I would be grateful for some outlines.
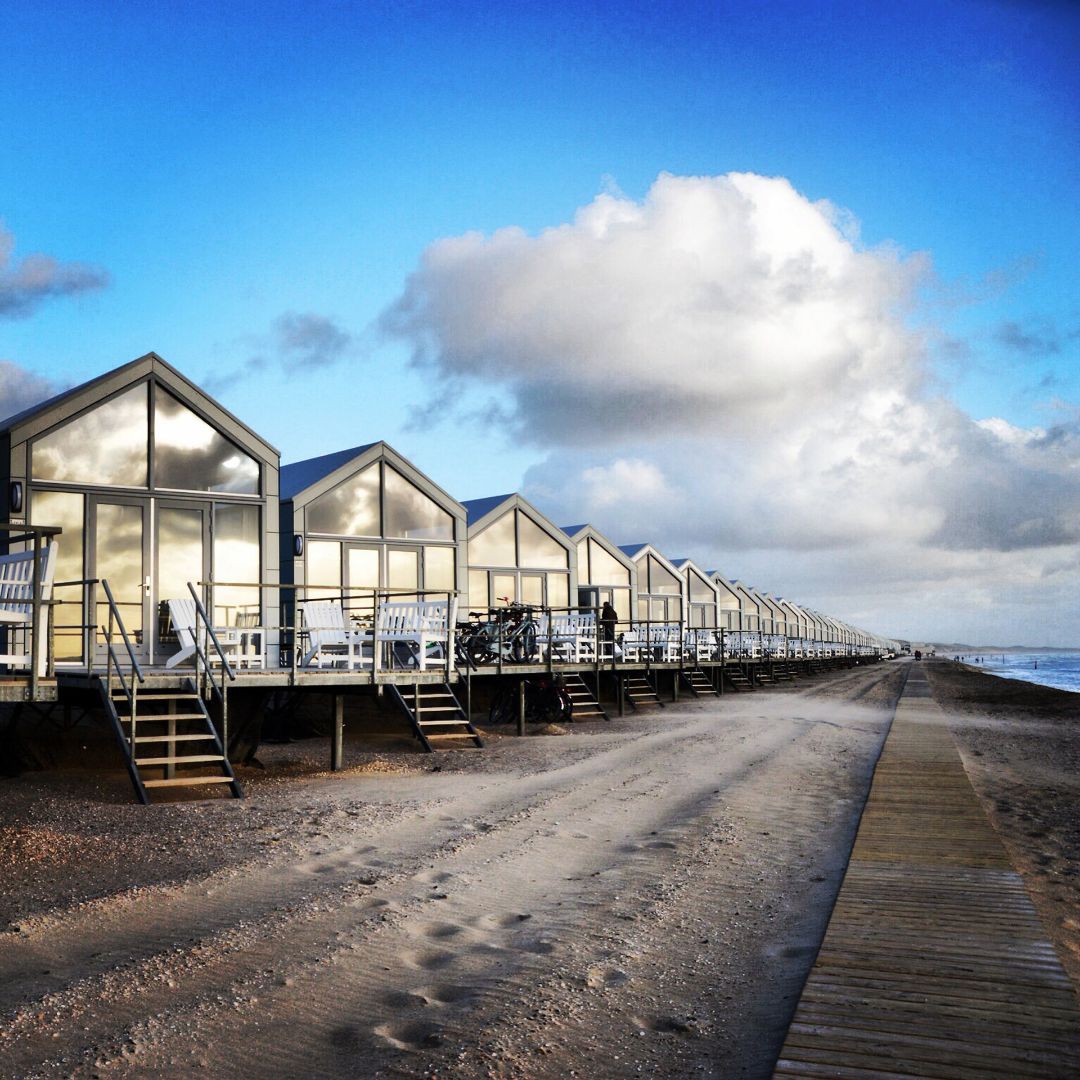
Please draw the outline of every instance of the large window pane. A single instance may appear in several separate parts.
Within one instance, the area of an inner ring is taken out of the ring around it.
[[[629,623],[631,615],[631,593],[630,589],[624,589],[620,588],[612,590],[612,604],[615,609],[621,623]]]
[[[453,540],[453,517],[388,465],[385,469],[384,514],[385,536],[410,539]]]
[[[550,608],[567,608],[569,604],[569,576],[564,574],[547,574],[547,603]]]
[[[522,603],[534,606],[542,606],[544,602],[544,575],[536,575],[522,574],[521,579],[521,593],[520,598]]]
[[[488,588],[488,572],[481,570],[470,570],[468,574],[469,588],[468,602],[471,611],[486,611],[489,605]],[[460,613],[462,618],[465,613]]]
[[[154,436],[154,482],[156,487],[188,490],[243,494],[259,494],[259,464],[173,396],[159,387],[156,392]]]
[[[323,541],[309,541],[306,546],[307,573],[306,577],[309,587],[304,590],[303,599],[309,599],[325,596],[338,597],[341,593],[341,545],[335,542]]]
[[[379,466],[376,462],[312,501],[306,509],[306,523],[308,532],[348,536],[381,536],[379,501]]]
[[[568,550],[524,513],[518,512],[519,565],[523,567],[554,568],[566,569],[568,565]]]
[[[96,514],[96,575],[107,581],[124,624],[133,641],[142,642],[144,592],[143,533],[144,511],[142,506],[110,503],[99,503]],[[98,626],[108,626],[110,611],[104,588],[98,588]]]
[[[593,539],[589,540],[591,574],[590,583],[610,585],[630,585],[630,571],[598,543]]]
[[[392,590],[416,590],[419,586],[419,552],[415,550],[398,550],[390,549],[387,554],[387,587]]]
[[[250,582],[254,587],[261,579],[260,511],[258,506],[238,506],[216,505],[214,509],[213,576],[215,581],[234,583],[215,587],[213,591],[214,608],[213,619],[223,625],[260,625],[260,590],[256,587],[245,588],[240,583]]]
[[[475,566],[499,566],[508,567],[517,565],[514,530],[514,512],[508,512],[469,540],[469,563]]]
[[[711,602],[715,600],[715,592],[711,585],[707,582],[695,572],[690,569],[688,573],[690,599],[694,601]]]
[[[36,491],[32,493],[30,524],[61,527],[63,531],[56,539],[58,545],[54,582],[83,580],[84,495],[68,492]],[[81,585],[54,588],[53,598],[58,601],[53,613],[54,637],[54,654],[57,661],[82,659],[83,589]]]
[[[650,555],[648,559],[649,585],[649,592],[655,594],[681,594],[681,580],[660,564],[656,558]]]
[[[589,566],[588,556],[589,544],[588,540],[583,540],[577,544],[577,569],[579,582],[584,583],[591,583],[592,579]]]
[[[513,574],[491,574],[492,582],[493,600],[494,606],[503,606],[517,600],[517,576]]]
[[[348,566],[348,585],[350,592],[360,590],[374,590],[380,587],[380,550],[376,548],[349,547],[347,552]]]
[[[35,479],[133,487],[146,487],[148,483],[148,384],[142,383],[34,441],[32,452],[32,474]]]
[[[453,591],[456,587],[455,564],[455,549],[448,547],[426,546],[424,550],[424,581],[423,586],[425,590],[442,590]]]

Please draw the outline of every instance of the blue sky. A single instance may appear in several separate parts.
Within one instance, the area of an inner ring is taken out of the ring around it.
[[[459,380],[460,402],[432,423],[432,371],[407,364],[415,340],[375,328],[439,239],[517,225],[529,235],[567,223],[603,191],[641,203],[660,174],[712,177],[744,172],[785,179],[807,201],[826,200],[857,218],[862,250],[886,244],[928,257],[905,322],[923,332],[923,377],[973,420],[996,416],[1024,430],[1074,422],[1080,397],[1080,324],[1076,264],[1080,241],[1080,9],[1072,4],[983,2],[886,5],[855,3],[510,5],[481,3],[33,4],[12,0],[0,10],[5,69],[0,80],[0,221],[14,240],[8,271],[33,252],[94,268],[108,283],[34,298],[16,317],[0,318],[0,358],[59,386],[79,382],[152,349],[215,392],[227,406],[280,447],[286,461],[384,437],[462,499],[514,488],[552,453],[540,430],[509,440],[476,416],[494,402],[512,416],[519,387],[496,377]]]

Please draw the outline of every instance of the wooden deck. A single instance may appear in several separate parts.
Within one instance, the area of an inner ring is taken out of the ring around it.
[[[1074,990],[1041,926],[1018,873],[1012,867],[969,782],[940,709],[932,702],[921,665],[914,665],[877,768],[846,875],[820,953],[805,986],[773,1076],[777,1077],[894,1078],[1080,1077],[1080,1010]]]

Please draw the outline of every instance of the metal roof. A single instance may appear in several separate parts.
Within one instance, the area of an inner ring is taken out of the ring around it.
[[[370,443],[352,448],[308,459],[282,466],[280,472],[280,497],[284,500],[291,499],[298,493],[304,490],[372,448],[377,443]]]

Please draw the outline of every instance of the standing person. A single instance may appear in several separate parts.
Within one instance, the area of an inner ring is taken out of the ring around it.
[[[618,618],[617,612],[609,601],[605,601],[601,609],[600,618],[603,634],[603,640],[606,645],[610,646],[610,650],[604,649],[613,655],[616,629]]]

